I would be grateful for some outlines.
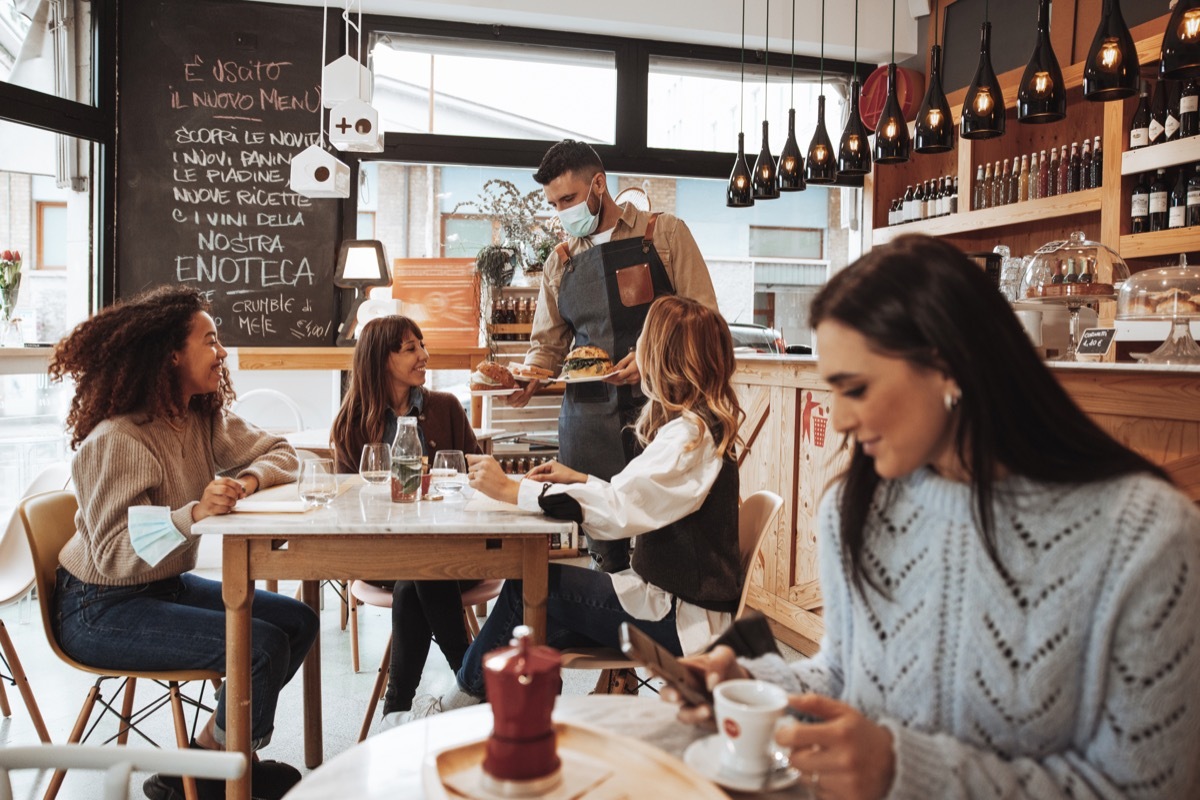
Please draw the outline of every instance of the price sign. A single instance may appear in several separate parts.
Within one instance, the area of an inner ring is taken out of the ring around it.
[[[1084,330],[1077,345],[1076,351],[1078,355],[1091,355],[1102,356],[1106,354],[1110,348],[1115,336],[1115,328],[1091,328]]]

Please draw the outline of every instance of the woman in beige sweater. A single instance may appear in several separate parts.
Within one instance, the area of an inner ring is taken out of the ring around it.
[[[76,660],[96,667],[137,670],[225,669],[225,619],[220,583],[193,575],[199,541],[191,525],[209,516],[229,513],[239,499],[260,489],[292,480],[298,462],[285,439],[264,433],[227,410],[233,396],[215,324],[199,291],[185,287],[163,287],[110,307],[78,326],[56,349],[49,371],[55,380],[68,375],[77,385],[67,419],[77,453],[72,469],[79,505],[76,534],[61,551],[54,601],[59,645]],[[318,618],[306,605],[277,594],[259,591],[254,594],[251,663],[253,737],[256,750],[270,740],[279,692],[299,667],[318,633]],[[296,769],[280,762],[255,761],[251,769],[255,798],[280,798],[301,776]],[[224,741],[225,702],[222,696],[213,715],[192,746],[220,750]],[[155,774],[143,786],[150,800],[183,799],[181,779]],[[198,780],[201,797],[224,797],[223,783]]]

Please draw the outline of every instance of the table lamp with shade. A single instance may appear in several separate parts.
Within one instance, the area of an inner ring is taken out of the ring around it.
[[[359,318],[359,309],[367,299],[367,288],[391,286],[391,279],[382,242],[375,240],[345,240],[340,247],[334,283],[338,287],[355,289],[355,295],[345,319],[339,329],[337,346],[351,346],[355,344]]]

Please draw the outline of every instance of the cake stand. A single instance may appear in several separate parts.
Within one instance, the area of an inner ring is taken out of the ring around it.
[[[1118,299],[1117,319],[1129,320],[1167,321],[1171,323],[1171,332],[1161,346],[1152,352],[1131,354],[1140,361],[1156,364],[1200,364],[1200,348],[1191,335],[1190,321],[1200,320],[1200,269],[1187,267],[1185,256],[1181,256],[1179,266],[1147,270],[1134,274],[1123,286]]]

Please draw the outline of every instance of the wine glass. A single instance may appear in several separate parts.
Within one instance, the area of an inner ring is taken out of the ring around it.
[[[430,470],[431,482],[435,491],[443,495],[460,494],[465,484],[466,464],[463,452],[458,450],[440,450],[435,456]]]
[[[366,482],[373,485],[385,485],[390,480],[391,462],[391,454],[389,445],[381,443],[368,443],[363,446],[359,467],[359,473]]]
[[[301,471],[299,483],[299,495],[308,505],[316,507],[325,507],[331,504],[337,495],[337,477],[332,459],[306,459],[301,464]]]

